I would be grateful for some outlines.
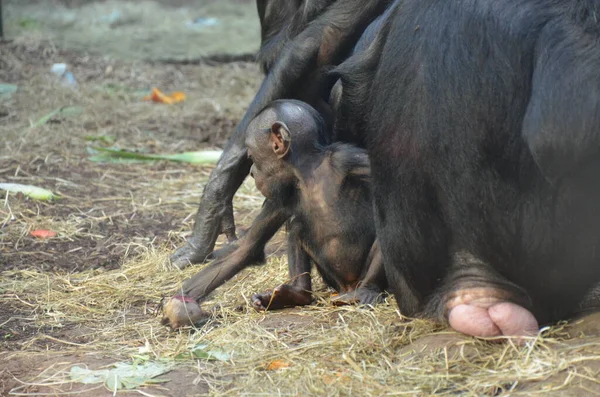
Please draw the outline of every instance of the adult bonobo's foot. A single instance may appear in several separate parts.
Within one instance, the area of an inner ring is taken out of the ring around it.
[[[496,290],[485,288],[473,288],[454,292],[446,304],[448,321],[451,327],[457,331],[468,335],[480,337],[494,337],[505,336],[510,337],[535,336],[539,328],[537,320],[529,310],[517,304],[499,298]]]
[[[197,264],[215,260],[222,259],[229,255],[238,249],[239,245],[236,240],[231,242],[223,247],[206,255],[204,251],[195,247],[191,242],[186,243],[186,244],[178,249],[170,256],[169,261],[172,266],[178,269],[183,269],[192,264]]]
[[[363,287],[360,287],[354,290],[340,294],[331,298],[331,303],[337,306],[358,304],[359,305],[369,305],[374,306],[379,303],[383,302],[384,295],[381,291],[367,288]]]
[[[212,214],[206,215],[202,212],[203,207],[200,208],[192,236],[186,244],[176,250],[169,258],[170,265],[178,269],[183,269],[192,264],[198,264],[219,257],[216,253],[220,251],[213,252],[214,246],[217,238],[220,233],[225,234],[230,244],[222,249],[223,257],[234,251],[237,245],[233,244],[237,239],[233,215],[233,210],[231,202],[226,202],[223,215],[217,219]]]
[[[259,294],[253,294],[252,299],[253,307],[258,311],[282,309],[287,307],[302,306],[308,305],[312,303],[312,298],[311,293],[305,290],[288,284],[277,286],[273,291]]]
[[[209,317],[209,313],[202,310],[195,300],[187,296],[178,295],[171,298],[163,307],[163,317],[161,321],[161,325],[167,325],[174,329],[186,326],[195,325],[201,320]]]
[[[183,269],[192,264],[196,264],[203,263],[208,257],[210,253],[197,246],[191,242],[187,242],[187,243],[179,248],[168,258],[170,265],[178,269]]]
[[[222,259],[228,256],[237,250],[240,246],[240,240],[237,240],[230,242],[226,245],[214,251],[206,257],[206,261],[210,261],[215,260]]]

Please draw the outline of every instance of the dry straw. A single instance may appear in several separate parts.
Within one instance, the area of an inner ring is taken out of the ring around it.
[[[150,251],[128,262],[120,269],[108,272],[89,271],[78,274],[49,274],[27,271],[4,274],[12,281],[2,283],[1,289],[13,291],[2,299],[2,305],[17,305],[28,311],[29,320],[42,330],[60,327],[86,329],[85,343],[49,337],[42,331],[22,346],[22,354],[37,351],[45,344],[62,353],[109,352],[115,357],[149,355],[153,359],[173,360],[200,343],[226,353],[230,359],[225,362],[184,360],[177,363],[182,366],[198,366],[198,379],[218,394],[290,393],[294,395],[393,395],[397,394],[492,395],[507,391],[529,393],[562,389],[583,379],[597,386],[597,373],[583,364],[600,360],[598,339],[574,343],[560,340],[566,335],[562,326],[544,332],[545,336],[531,339],[526,346],[518,347],[511,342],[493,343],[460,337],[427,321],[403,319],[392,301],[370,310],[351,307],[333,307],[328,304],[328,292],[321,287],[319,300],[315,306],[264,314],[247,310],[249,294],[285,282],[286,260],[273,256],[264,267],[245,271],[225,286],[204,306],[213,310],[214,318],[200,329],[171,332],[160,326],[154,312],[161,298],[176,289],[181,280],[195,272],[197,268],[177,272],[164,269],[165,252]],[[57,385],[68,381],[66,369],[48,368],[35,382],[39,385]],[[532,381],[542,382],[533,388]]]

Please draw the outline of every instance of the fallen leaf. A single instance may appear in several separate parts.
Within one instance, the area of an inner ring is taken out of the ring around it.
[[[278,369],[286,368],[290,367],[290,364],[287,362],[283,360],[275,360],[268,364],[268,367],[267,365],[266,370],[271,371],[280,370]]]
[[[111,162],[134,161],[151,161],[162,160],[200,164],[213,164],[218,162],[222,154],[222,150],[206,150],[194,152],[186,152],[174,154],[148,154],[133,152],[128,150],[99,147],[89,147],[88,152],[93,155],[89,160],[96,162]]]
[[[19,193],[19,192],[25,195],[34,199],[43,200],[51,200],[59,197],[50,191],[36,186],[29,185],[25,185],[13,183],[0,183],[0,190],[4,190],[10,192]]]
[[[226,361],[230,359],[230,355],[225,352],[215,349],[209,349],[208,345],[203,344],[199,344],[195,346],[189,351],[180,354],[175,357],[177,359],[204,359],[211,360]]]
[[[48,113],[35,122],[31,122],[30,128],[40,127],[46,124],[56,116],[60,115],[64,116],[75,115],[79,114],[83,112],[83,108],[79,107],[60,107]]]
[[[185,93],[181,92],[174,92],[170,94],[170,98],[174,101],[174,103],[185,101],[186,97]]]
[[[37,229],[39,230],[30,231],[32,232],[30,234],[34,237],[40,238],[42,239],[54,237],[56,236],[56,232],[49,230],[42,229]]]
[[[149,362],[143,363],[119,363],[113,364],[114,369],[92,370],[77,366],[72,367],[70,371],[70,376],[72,381],[86,384],[103,383],[107,389],[114,392],[124,389],[133,389],[146,384],[159,383],[166,382],[166,379],[159,379],[155,377],[171,371],[173,363]]]

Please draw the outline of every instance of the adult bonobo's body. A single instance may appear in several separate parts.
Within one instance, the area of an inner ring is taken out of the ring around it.
[[[454,329],[476,336],[520,335],[535,332],[540,324],[571,316],[586,293],[600,278],[600,5],[600,1],[572,0],[531,0],[489,1],[405,0],[398,2],[371,48],[341,66],[342,84],[351,101],[341,102],[348,107],[344,113],[361,117],[371,161],[377,231],[389,283],[404,314],[413,315],[421,311],[448,319]],[[452,254],[463,250],[473,254],[461,261],[451,262]]]
[[[264,203],[274,211],[260,212],[274,214],[270,217],[258,217],[243,238],[239,240],[239,247],[230,255],[215,261],[195,276],[185,282],[182,288],[183,296],[187,299],[200,300],[245,267],[264,261],[264,245],[288,218],[288,256],[290,283],[277,287],[275,291],[253,295],[253,304],[258,309],[275,309],[312,303],[310,270],[313,262],[327,284],[341,293],[337,300],[344,303],[355,301],[365,304],[374,304],[387,286],[375,235],[370,186],[370,169],[366,151],[346,144],[338,143],[327,145],[329,133],[321,116],[307,104],[297,101],[276,101],[261,113],[250,123],[246,140],[249,155],[254,163],[251,172],[258,188],[268,200]],[[185,320],[167,313],[166,317],[173,326],[185,324]]]
[[[231,201],[237,189],[248,174],[251,164],[246,155],[245,134],[249,123],[260,110],[276,99],[291,98],[303,100],[325,114],[329,110],[325,105],[332,83],[325,78],[327,68],[338,64],[350,54],[354,45],[370,22],[384,11],[391,0],[257,0],[258,11],[261,22],[262,38],[259,60],[266,74],[265,79],[243,118],[237,126],[224,150],[223,154],[205,187],[195,223],[193,234],[188,243],[172,254],[171,261],[174,266],[182,268],[189,264],[202,262],[212,250],[219,233],[224,232],[230,241],[236,238]]]

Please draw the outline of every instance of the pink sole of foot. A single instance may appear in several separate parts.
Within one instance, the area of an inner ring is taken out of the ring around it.
[[[457,331],[472,336],[483,337],[506,336],[532,336],[536,334],[538,330],[538,324],[534,316],[526,309],[518,305],[508,302],[501,302],[485,308],[467,304],[461,304],[455,307],[450,311],[448,319],[451,327]]]

